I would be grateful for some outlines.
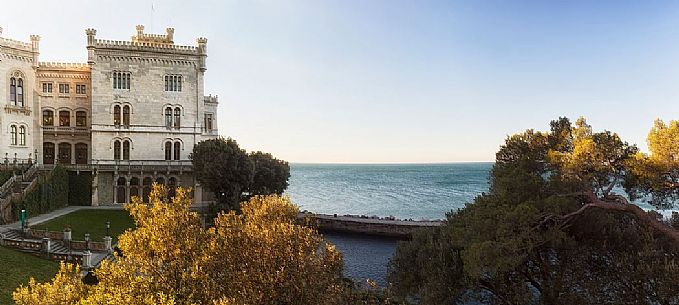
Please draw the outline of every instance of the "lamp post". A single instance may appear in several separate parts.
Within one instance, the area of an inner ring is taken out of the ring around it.
[[[21,210],[21,225],[22,233],[25,229],[26,221],[26,210],[27,209],[23,208]]]
[[[107,221],[106,224],[106,236],[110,236],[110,221]]]

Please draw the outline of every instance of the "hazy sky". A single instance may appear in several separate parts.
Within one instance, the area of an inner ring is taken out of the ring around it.
[[[586,116],[595,129],[609,129],[645,149],[645,137],[655,118],[679,119],[679,3],[618,1],[422,1],[371,0],[305,1],[145,1],[3,1],[0,11],[0,24],[5,30],[2,36],[27,41],[29,34],[41,34],[41,61],[86,62],[85,28],[96,28],[100,39],[129,40],[137,23],[146,25],[147,32],[164,33],[165,26],[175,27],[175,43],[194,45],[196,36],[208,37],[208,67],[205,92],[220,95],[219,127],[221,135],[233,137],[247,150],[264,150],[289,161],[306,162],[432,162],[493,160],[495,151],[507,135],[529,128],[546,129],[551,118]]]

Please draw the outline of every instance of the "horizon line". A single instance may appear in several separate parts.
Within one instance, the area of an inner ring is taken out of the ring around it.
[[[309,162],[289,161],[290,164],[297,164],[320,165],[425,165],[448,164],[475,163],[495,163],[495,161],[478,160],[480,161],[445,161],[423,162],[366,162],[362,161],[356,162]]]

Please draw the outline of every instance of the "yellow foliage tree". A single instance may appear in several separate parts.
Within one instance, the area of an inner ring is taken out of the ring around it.
[[[382,304],[380,298],[366,298],[364,294],[349,289],[342,279],[342,255],[312,228],[295,224],[298,210],[287,197],[274,196],[258,196],[243,205],[241,215],[233,212],[219,214],[212,228],[204,229],[197,213],[190,211],[191,199],[188,190],[180,188],[172,199],[168,201],[166,188],[155,185],[150,196],[150,204],[146,204],[135,198],[126,207],[135,221],[137,229],[125,231],[119,238],[119,246],[123,254],[110,261],[103,261],[95,273],[99,281],[98,285],[86,286],[80,281],[79,268],[65,263],[52,282],[41,284],[32,280],[27,287],[21,287],[12,295],[18,305],[57,304],[63,305],[74,304],[214,304],[225,305],[314,304]]]

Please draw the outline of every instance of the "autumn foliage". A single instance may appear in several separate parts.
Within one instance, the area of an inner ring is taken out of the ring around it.
[[[27,287],[19,287],[12,297],[19,305],[56,304],[232,304],[297,304],[301,305],[344,304],[377,304],[377,298],[365,298],[365,294],[354,291],[342,279],[342,255],[312,228],[295,224],[298,210],[288,198],[274,195],[254,197],[242,206],[242,215],[232,212],[219,214],[211,228],[204,229],[197,214],[189,211],[190,204],[189,191],[180,188],[174,198],[167,200],[166,188],[155,185],[150,197],[150,204],[144,204],[137,198],[126,206],[136,223],[136,229],[127,231],[120,236],[119,246],[123,254],[110,261],[105,260],[95,272],[99,281],[98,285],[88,286],[82,283],[77,266],[62,264],[61,269],[52,282],[43,284],[31,281]]]

